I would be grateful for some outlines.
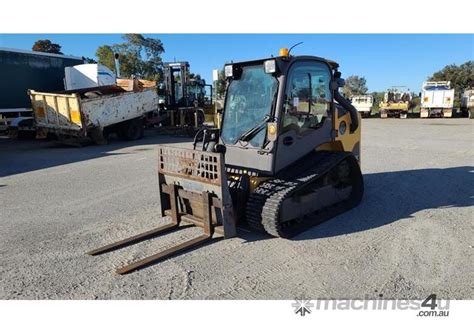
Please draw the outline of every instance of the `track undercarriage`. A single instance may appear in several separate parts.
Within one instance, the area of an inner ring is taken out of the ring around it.
[[[273,236],[288,238],[300,233],[314,225],[329,219],[334,216],[350,209],[360,202],[363,192],[363,182],[358,163],[352,154],[344,152],[314,152],[296,165],[291,167],[276,177],[263,183],[250,195],[246,208],[246,219],[249,225],[255,229],[264,230],[269,234]]]

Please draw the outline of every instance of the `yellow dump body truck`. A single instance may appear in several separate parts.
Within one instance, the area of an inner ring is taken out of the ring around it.
[[[405,89],[401,89],[398,87],[393,87],[385,93],[383,101],[381,101],[379,105],[380,113],[380,118],[394,117],[403,118],[407,118],[408,111],[410,108],[410,104],[412,97],[409,91]]]
[[[112,132],[117,133],[121,138],[132,140],[140,138],[143,134],[143,128],[145,120],[147,114],[157,111],[158,107],[158,99],[157,90],[153,87],[145,87],[133,84],[132,79],[129,87],[124,84],[98,87],[56,93],[52,92],[38,92],[30,89],[29,94],[31,98],[35,121],[37,128],[55,134],[63,141],[92,139],[96,143],[104,143],[108,134]]]

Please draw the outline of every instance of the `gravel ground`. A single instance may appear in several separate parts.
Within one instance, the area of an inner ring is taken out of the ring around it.
[[[133,143],[116,141],[108,145],[79,148],[61,147],[49,142],[0,140],[0,299],[292,299],[298,296],[309,298],[425,298],[434,292],[439,298],[474,299],[473,269],[474,167],[474,122],[467,119],[395,120],[363,119],[362,165],[366,189],[363,201],[359,207],[313,228],[291,240],[277,239],[242,230],[237,238],[217,242],[125,276],[114,274],[114,268],[154,253],[179,241],[200,234],[199,228],[190,228],[98,257],[84,255],[87,250],[154,227],[167,221],[159,215],[155,143],[183,143],[184,139],[158,136],[150,132],[145,139]]]

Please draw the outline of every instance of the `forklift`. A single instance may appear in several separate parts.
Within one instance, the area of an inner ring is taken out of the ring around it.
[[[176,62],[168,62],[163,64],[164,82],[159,87],[159,94],[161,97],[159,103],[160,107],[161,125],[173,128],[182,127],[197,129],[202,127],[206,119],[205,115],[212,109],[212,85],[207,85],[205,80],[191,77],[190,66],[188,61],[178,61]],[[207,96],[207,90],[211,92]]]

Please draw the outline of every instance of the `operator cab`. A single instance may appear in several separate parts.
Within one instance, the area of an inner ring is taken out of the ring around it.
[[[334,103],[335,93],[343,83],[337,70],[338,64],[327,59],[311,56],[290,56],[287,49],[283,49],[278,57],[245,62],[233,63],[225,65],[225,74],[228,81],[220,137],[220,141],[226,148],[226,165],[233,165],[248,168],[246,172],[260,175],[273,174],[310,152],[319,144],[331,141],[334,135],[333,115],[336,109],[340,113],[347,113],[346,109]]]

